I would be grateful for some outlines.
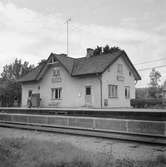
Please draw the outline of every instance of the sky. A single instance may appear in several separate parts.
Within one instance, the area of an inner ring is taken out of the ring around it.
[[[117,46],[126,51],[127,54],[143,79],[137,83],[136,87],[143,87],[148,86],[149,80],[149,73],[154,66],[162,74],[161,83],[163,83],[166,77],[166,0],[102,0],[0,0],[0,72],[2,72],[4,65],[12,63],[16,57],[35,65],[42,59],[47,59],[51,52],[58,53],[66,53],[66,20],[70,18],[69,27],[69,56],[74,57],[82,57],[86,55],[86,48],[94,48],[98,45],[104,47],[107,43],[111,46]]]

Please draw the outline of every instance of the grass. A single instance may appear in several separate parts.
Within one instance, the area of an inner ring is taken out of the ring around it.
[[[28,140],[24,138],[4,138],[0,140],[0,167],[162,167],[166,166],[166,157],[163,155],[159,156],[156,160],[152,161],[136,161],[128,159],[115,159],[111,153],[103,154],[105,153],[99,153],[93,154],[89,152],[80,149],[70,144],[71,143],[59,142],[59,143],[43,141],[33,140]]]

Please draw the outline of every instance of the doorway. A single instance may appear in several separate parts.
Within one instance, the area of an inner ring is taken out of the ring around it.
[[[91,106],[92,104],[92,91],[91,86],[86,86],[85,89],[85,105],[87,106]]]

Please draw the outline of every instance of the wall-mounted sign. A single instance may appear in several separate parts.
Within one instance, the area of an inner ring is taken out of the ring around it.
[[[61,77],[52,77],[52,83],[61,82]]]
[[[62,81],[61,78],[60,73],[60,69],[56,68],[54,69],[53,70],[52,79],[52,83],[61,82]]]
[[[117,78],[118,81],[124,81],[125,79],[125,77],[120,75],[118,75]]]

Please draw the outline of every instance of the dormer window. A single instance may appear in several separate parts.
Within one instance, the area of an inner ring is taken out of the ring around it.
[[[117,68],[117,72],[121,74],[123,73],[123,65],[122,64],[118,64]]]

